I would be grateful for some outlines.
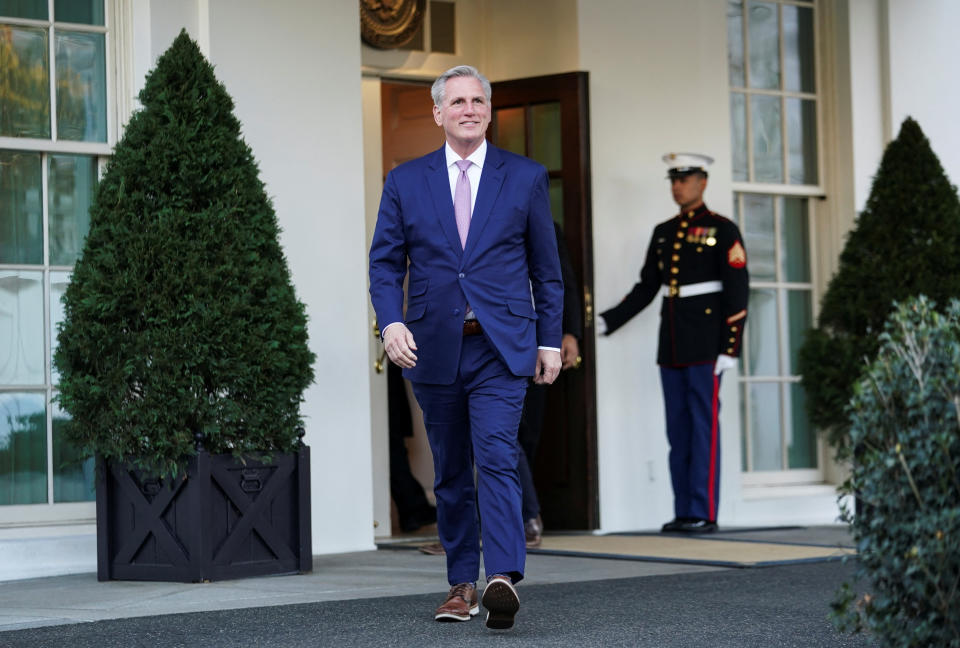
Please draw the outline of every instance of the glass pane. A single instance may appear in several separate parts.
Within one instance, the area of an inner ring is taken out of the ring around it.
[[[562,179],[554,178],[549,180],[549,193],[552,216],[554,221],[560,224],[561,228],[564,228],[563,191]]]
[[[772,96],[756,96],[751,96],[751,117],[753,144],[754,166],[754,182],[783,182],[782,140],[781,135],[781,98]]]
[[[63,436],[63,429],[69,415],[56,406],[52,404],[52,452],[53,486],[54,502],[70,502],[91,501],[95,499],[94,480],[95,461],[93,456],[84,456],[76,446]]]
[[[731,93],[731,138],[733,157],[733,181],[749,181],[748,170],[745,94],[740,93]]]
[[[749,354],[749,376],[779,376],[779,363],[778,330],[776,289],[756,289],[750,290],[749,304],[750,322],[746,330]]]
[[[70,272],[62,272],[52,271],[50,274],[50,302],[49,306],[50,318],[50,338],[52,347],[51,352],[51,359],[57,348],[58,325],[64,320],[64,309],[61,300],[67,288],[70,278]],[[51,381],[55,386],[59,381],[59,374],[56,370],[55,366],[51,363]]]
[[[2,25],[0,31],[0,95],[0,136],[50,138],[50,98],[47,30],[39,28]]]
[[[0,16],[31,19],[46,20],[48,17],[48,4],[47,0],[0,0]]]
[[[788,335],[788,366],[785,371],[789,375],[799,375],[798,360],[800,348],[804,341],[806,333],[813,326],[812,303],[812,295],[810,290],[787,290],[786,296]]]
[[[782,469],[781,408],[780,383],[750,383],[750,411],[752,471],[777,471]]]
[[[740,407],[741,433],[740,443],[741,457],[741,470],[745,472],[750,470],[748,460],[748,445],[747,441],[748,427],[747,408],[749,383],[740,382],[740,394],[739,403]],[[743,356],[741,355],[740,370],[742,376],[743,373]]]
[[[794,184],[817,184],[818,179],[816,110],[816,102],[812,100],[804,100],[793,98],[786,98],[787,126],[789,144],[788,156],[789,172],[789,183]]]
[[[729,0],[727,11],[728,53],[728,61],[730,81],[730,85],[734,87],[745,87],[745,81],[743,41],[743,10],[741,0]]]
[[[777,9],[777,5],[766,3],[750,3],[748,10],[749,64],[750,88],[780,89],[780,81],[779,31]]]
[[[812,8],[783,5],[784,55],[784,68],[785,86],[787,90],[807,92],[815,92],[814,58],[814,37],[813,14]]]
[[[104,26],[104,0],[55,0],[54,11],[54,20],[58,22],[66,22]]]
[[[810,252],[807,199],[798,197],[780,197],[780,201],[781,269],[783,281],[806,283],[810,281]]]
[[[529,157],[542,164],[550,171],[562,170],[561,110],[560,102],[553,102],[532,106],[530,110],[531,142],[531,151]]]
[[[41,157],[39,153],[20,152],[0,150],[0,263],[17,264],[43,264],[42,190]]]
[[[495,113],[496,135],[496,146],[521,155],[526,155],[525,132],[525,113],[523,107],[497,109]]]
[[[431,27],[431,52],[455,53],[455,4],[451,2],[432,1],[430,5]]]
[[[46,418],[43,394],[35,393],[0,393],[0,505],[47,503],[47,485]]]
[[[787,410],[787,419],[790,423],[788,450],[788,469],[818,468],[817,441],[814,430],[807,416],[806,397],[804,389],[800,383],[791,383],[788,390],[789,397],[786,404]]]
[[[106,142],[106,87],[104,34],[99,34],[61,31],[56,33],[56,72],[58,137],[66,140]]]
[[[53,155],[49,157],[49,243],[50,265],[71,265],[79,258],[85,238],[89,230],[89,209],[97,183],[97,169],[96,158],[91,156]]]
[[[776,281],[774,222],[774,197],[769,195],[743,194],[743,206],[744,210],[743,231],[744,243],[749,256],[749,269],[751,281]]]
[[[45,385],[44,358],[43,291],[42,272],[10,271],[0,271],[0,384],[11,385]]]

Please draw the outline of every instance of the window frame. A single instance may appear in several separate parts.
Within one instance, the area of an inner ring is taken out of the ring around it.
[[[48,0],[48,18],[44,20],[0,16],[0,22],[11,26],[40,28],[48,31],[48,61],[50,92],[50,139],[0,136],[0,149],[39,154],[41,159],[41,189],[43,256],[40,264],[0,264],[0,270],[18,272],[38,272],[42,274],[43,294],[44,384],[0,385],[1,393],[43,393],[45,401],[46,443],[46,479],[47,495],[45,503],[0,505],[0,527],[11,525],[64,523],[89,523],[95,519],[95,502],[55,502],[54,497],[53,396],[58,392],[52,377],[52,356],[55,333],[52,329],[51,286],[51,273],[72,273],[73,265],[50,264],[50,204],[49,165],[51,155],[82,155],[94,157],[100,178],[118,138],[118,91],[127,90],[130,83],[118,77],[117,51],[118,19],[130,12],[121,10],[123,3],[116,0],[103,0],[104,22],[103,26],[55,21],[54,0]],[[90,142],[59,139],[57,130],[56,59],[56,31],[66,31],[104,34],[104,55],[106,130],[106,142]]]

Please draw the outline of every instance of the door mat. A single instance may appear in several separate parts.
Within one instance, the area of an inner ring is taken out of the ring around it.
[[[838,560],[857,553],[850,547],[761,542],[756,540],[725,540],[715,536],[687,537],[652,535],[617,535],[565,534],[561,535],[544,535],[540,548],[528,550],[528,553],[657,562],[665,562],[730,567],[754,567]]]

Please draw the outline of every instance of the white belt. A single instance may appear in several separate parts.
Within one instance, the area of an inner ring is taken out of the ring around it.
[[[723,291],[723,286],[721,281],[709,281],[692,284],[684,285],[674,287],[664,284],[662,292],[664,297],[688,297],[719,292]]]

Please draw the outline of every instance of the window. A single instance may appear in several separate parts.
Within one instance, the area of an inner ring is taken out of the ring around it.
[[[108,82],[108,31],[104,0],[0,0],[0,259],[0,506],[65,504],[93,500],[93,459],[81,455],[60,436],[66,414],[50,401],[56,392],[57,376],[51,365],[58,322],[63,318],[60,301],[89,228],[89,207],[96,189],[100,166],[110,152],[112,120]]]
[[[815,3],[796,0],[728,0],[727,18],[735,217],[742,231],[749,258],[750,282],[750,323],[746,328],[741,364],[742,466],[745,473],[782,473],[776,481],[806,481],[820,479],[817,436],[806,415],[804,395],[797,373],[797,357],[805,332],[813,325],[814,305],[812,198],[824,195],[819,180],[818,105],[815,52]]]

